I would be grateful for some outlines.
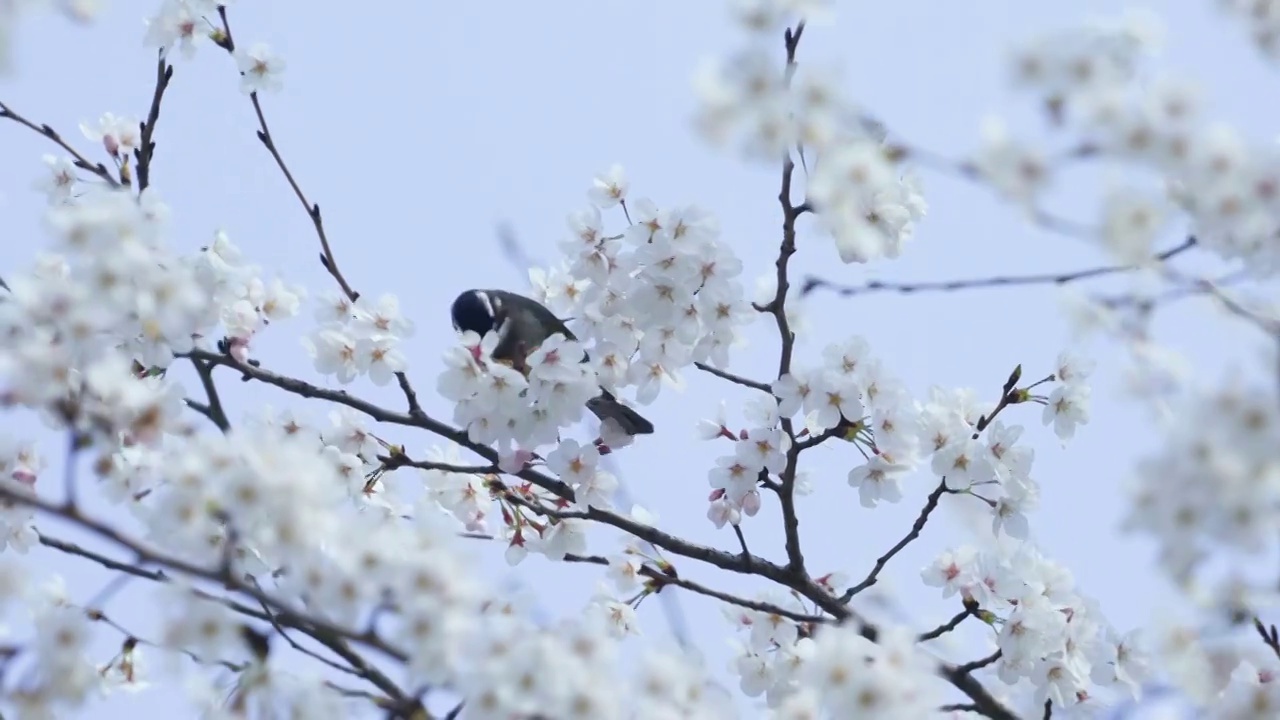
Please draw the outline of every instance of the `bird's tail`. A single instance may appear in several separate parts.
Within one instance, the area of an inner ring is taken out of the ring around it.
[[[613,420],[625,432],[630,435],[650,434],[654,432],[654,425],[637,412],[619,401],[609,391],[605,391],[587,402],[587,408],[602,421]]]

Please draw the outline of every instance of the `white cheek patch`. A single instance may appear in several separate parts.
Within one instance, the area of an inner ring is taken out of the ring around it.
[[[494,299],[489,296],[489,294],[483,291],[478,291],[474,294],[481,302],[485,310],[491,319],[496,317],[496,309]]]

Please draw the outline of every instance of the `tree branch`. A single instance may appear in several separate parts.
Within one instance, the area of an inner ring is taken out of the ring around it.
[[[943,624],[932,630],[918,636],[918,641],[926,641],[935,639],[953,630],[961,624],[966,619],[976,614],[978,607],[976,603],[966,602],[964,609],[953,617],[948,622]]]
[[[150,184],[151,167],[155,149],[154,135],[160,112],[161,103],[165,92],[173,75],[174,67],[167,63],[162,50],[157,62],[155,88],[147,118],[141,123],[139,148],[135,151],[139,192],[146,190]]]
[[[873,568],[864,580],[848,589],[840,598],[841,603],[847,603],[855,596],[878,582],[878,577],[889,561],[919,536],[927,523],[932,512],[937,508],[940,497],[948,491],[944,479],[927,497],[925,505],[908,533],[883,555],[877,559]]]
[[[786,299],[789,289],[789,261],[796,251],[796,223],[801,214],[792,200],[792,184],[795,165],[788,151],[783,160],[780,189],[778,198],[783,214],[782,237],[776,262],[776,285],[774,297],[768,305],[756,309],[773,315],[781,343],[777,377],[780,378],[790,373],[795,337],[786,314]],[[794,491],[800,449],[797,445],[791,418],[784,418],[781,423],[783,431],[788,435],[792,442],[787,454],[786,466],[780,475],[778,495],[783,519],[788,571],[798,577],[808,578],[799,535],[799,520],[794,501]],[[794,30],[788,28],[783,35],[786,54],[786,82],[789,86],[796,67],[796,51],[806,25],[801,21]]]
[[[230,431],[230,423],[221,402],[220,396],[212,377],[212,364],[192,357],[192,362],[200,379],[208,401],[207,405],[202,405],[188,400],[188,405],[205,415],[218,427],[221,432],[226,433]]]
[[[1140,266],[1101,266],[1064,273],[1035,274],[940,281],[929,281],[914,283],[903,283],[883,281],[872,281],[859,285],[843,285],[812,276],[806,278],[801,294],[807,295],[818,289],[825,289],[836,293],[843,298],[878,292],[894,292],[902,294],[912,294],[935,291],[945,292],[987,288],[1008,287],[1048,284],[1061,285],[1108,275],[1133,271]],[[1197,246],[1197,239],[1193,235],[1178,245],[1153,256],[1153,262],[1164,262]]]
[[[695,362],[694,364],[697,369],[736,384],[749,388],[761,391],[772,395],[772,388],[767,384],[749,379],[714,367],[701,362]]]
[[[38,125],[12,110],[6,103],[0,101],[0,118],[7,118],[36,132],[52,141],[69,154],[73,159],[76,167],[90,172],[107,183],[110,187],[117,188],[121,186],[120,182],[115,178],[104,163],[91,163],[73,147],[58,133],[46,124]]]
[[[246,583],[221,565],[216,568],[203,567],[147,548],[138,541],[123,535],[105,523],[85,515],[74,508],[49,502],[33,495],[0,485],[0,499],[30,507],[42,513],[62,519],[114,545],[130,552],[137,558],[137,562],[154,565],[195,578],[209,581],[246,596],[268,607],[270,612],[266,613],[236,603],[228,598],[221,598],[197,591],[201,597],[222,604],[239,613],[299,630],[338,653],[343,640],[349,640],[379,651],[400,662],[407,661],[407,655],[371,631],[358,632],[299,612],[261,590],[254,584]],[[43,545],[96,562],[104,567],[156,582],[171,583],[173,579],[163,571],[147,569],[112,559],[74,544],[40,534],[40,541]],[[390,694],[392,688],[403,697],[403,692],[384,676],[378,681],[379,671],[369,666],[369,681]]]

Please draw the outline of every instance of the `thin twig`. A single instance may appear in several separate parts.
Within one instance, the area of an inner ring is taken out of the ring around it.
[[[918,537],[927,523],[931,514],[937,507],[941,496],[949,492],[945,476],[926,499],[925,505],[908,533],[887,552],[879,558],[866,578],[858,584],[850,588],[840,597],[840,601],[846,603],[859,593],[874,585],[888,561]],[[1021,366],[1018,366],[1007,378],[1002,389],[1001,398],[992,412],[982,415],[976,424],[972,438],[976,439],[1004,409],[1018,401],[1019,393],[1016,385],[1021,375]]]
[[[207,417],[224,433],[229,432],[231,426],[221,402],[220,396],[212,377],[212,366],[207,362],[192,358],[192,362],[200,379],[208,400],[208,405],[200,404],[188,400],[188,405]]]
[[[348,300],[354,303],[361,295],[348,282],[338,266],[323,222],[319,205],[308,200],[280,152],[268,125],[257,92],[252,92],[250,98],[259,126],[256,136],[271,155],[310,219],[321,246],[320,261],[325,270],[333,277]],[[410,414],[416,417],[423,414],[419,401],[406,373],[398,371],[395,376],[406,400]],[[233,53],[235,46],[225,8],[221,4],[218,8],[224,38],[221,44],[229,53]]]
[[[350,285],[341,272],[334,257],[323,222],[319,205],[308,200],[280,152],[268,126],[257,92],[252,92],[249,96],[259,124],[258,138],[271,155],[311,220],[321,245],[320,261],[325,270],[334,278],[347,298],[353,302],[360,296]]]
[[[697,369],[736,384],[749,388],[772,394],[772,388],[767,384],[749,379],[714,367],[701,362],[695,362],[694,364]]]
[[[1101,266],[1064,273],[1049,273],[951,280],[945,281],[906,282],[872,281],[859,285],[843,285],[812,276],[807,278],[800,294],[806,295],[818,289],[824,289],[834,292],[843,297],[849,297],[877,292],[893,292],[901,294],[911,294],[935,291],[947,292],[973,289],[1011,287],[1046,284],[1061,285],[1102,276],[1133,271],[1143,266]],[[1197,246],[1196,238],[1192,236],[1176,246],[1153,256],[1153,262],[1164,262]]]
[[[92,163],[67,142],[61,135],[46,124],[38,125],[12,110],[7,104],[0,102],[0,118],[7,118],[32,130],[42,135],[55,143],[71,156],[76,167],[90,172],[104,181],[111,187],[116,188],[121,186],[120,182],[114,177],[106,165],[102,163]]]
[[[963,621],[976,614],[977,606],[966,603],[965,609],[958,613],[947,622],[930,631],[924,633],[918,636],[918,641],[926,641],[935,639],[953,630],[960,625]]]
[[[295,640],[292,636],[276,619],[274,614],[266,604],[260,601],[260,606],[269,619],[272,626],[281,637],[294,649],[332,668],[357,677],[363,677],[362,673],[354,668],[332,660],[321,655],[316,651],[305,647]],[[261,585],[255,582],[259,589],[262,590]]]
[[[639,573],[655,582],[659,590],[668,585],[680,588],[733,605],[755,611],[786,618],[801,623],[831,623],[834,618],[802,613],[786,609],[772,603],[748,599],[713,589],[699,583],[681,578],[672,572],[665,572],[649,564],[641,566]],[[565,555],[565,562],[582,563],[597,565],[608,565],[608,559],[601,556],[589,556]]]
[[[1258,617],[1253,618],[1254,627],[1265,643],[1279,659],[1280,657],[1280,636],[1275,625],[1266,626]]]
[[[140,193],[150,187],[151,168],[155,150],[154,133],[159,118],[162,99],[172,77],[174,66],[167,63],[163,51],[161,51],[157,63],[155,87],[147,117],[140,125],[140,144],[135,153],[137,164],[137,174]]]
[[[967,675],[971,674],[977,670],[997,662],[1002,656],[1002,650],[997,650],[990,655],[975,661],[955,666],[954,671],[960,674]]]
[[[932,512],[937,508],[940,497],[948,491],[944,479],[929,495],[921,512],[912,526],[909,532],[888,551],[877,559],[872,569],[863,581],[847,589],[840,598],[840,602],[847,602],[859,593],[876,584],[879,575],[890,560],[918,537],[926,525]]]
[[[742,553],[742,557],[747,561],[748,565],[752,562],[753,557],[747,545],[744,534],[739,524],[732,524],[733,530],[738,540]]]
[[[796,223],[801,214],[792,198],[792,187],[795,165],[789,151],[783,159],[780,190],[778,197],[783,216],[782,237],[776,262],[776,287],[773,299],[764,307],[756,306],[758,311],[773,315],[780,339],[780,352],[777,377],[781,378],[790,373],[795,339],[786,311],[786,299],[790,288],[789,277],[789,261],[796,251]],[[785,543],[789,571],[797,576],[807,576],[799,532],[799,520],[794,500],[794,494],[800,450],[797,446],[793,424],[789,417],[781,420],[782,429],[792,441],[786,457],[786,465],[780,474],[778,495],[783,519]],[[806,25],[801,21],[794,29],[788,28],[783,35],[786,54],[786,79],[788,86],[796,68],[796,51]]]
[[[305,615],[225,570],[221,565],[211,568],[197,565],[185,560],[149,549],[138,541],[125,536],[104,522],[93,518],[75,509],[0,485],[0,498],[64,520],[116,546],[131,552],[143,563],[154,565],[195,578],[211,581],[269,606],[281,623],[309,634],[323,644],[327,636],[348,639],[379,651],[399,661],[406,661],[408,656],[374,633],[354,631],[318,617]],[[168,574],[142,569],[129,570],[129,564],[111,560],[69,543],[59,542],[41,535],[42,544],[95,560],[107,567],[159,582],[170,582]],[[267,619],[264,615],[251,610],[247,613]]]
[[[397,453],[389,456],[378,456],[378,460],[382,463],[383,469],[392,470],[404,467],[412,467],[427,470],[434,470],[451,473],[480,475],[497,474],[502,471],[495,465],[461,465],[450,463],[431,461],[413,460],[402,454]]]

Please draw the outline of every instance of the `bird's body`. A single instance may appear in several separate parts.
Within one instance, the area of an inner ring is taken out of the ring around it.
[[[460,331],[472,331],[482,336],[493,330],[498,334],[498,342],[490,356],[495,360],[507,363],[523,371],[525,359],[552,335],[561,334],[567,339],[577,340],[563,321],[542,304],[530,298],[507,291],[473,289],[461,293],[454,301],[451,311],[454,328]],[[602,420],[612,420],[625,432],[632,435],[653,433],[653,425],[634,410],[621,403],[607,390],[601,389],[601,394],[589,400],[586,407]],[[584,362],[589,357],[584,353]]]

